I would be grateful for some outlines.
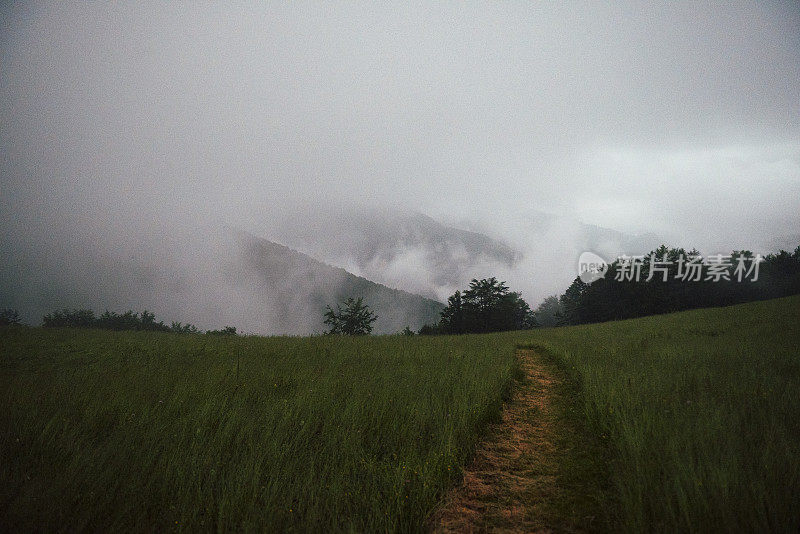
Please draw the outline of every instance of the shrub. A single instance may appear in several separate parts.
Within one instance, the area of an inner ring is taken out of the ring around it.
[[[185,334],[196,334],[200,332],[197,327],[193,325],[188,323],[184,325],[180,322],[173,321],[170,327],[170,331],[174,333]]]
[[[173,322],[169,327],[161,321],[156,321],[154,313],[145,310],[140,314],[129,310],[123,313],[111,312],[107,310],[98,317],[95,317],[94,312],[88,309],[62,309],[43,316],[43,327],[94,328],[119,331],[151,331],[170,332],[182,334],[200,333],[197,327],[188,323],[184,325],[180,322]],[[236,328],[227,326],[224,330],[214,331],[208,333],[231,334],[236,335]]]
[[[75,309],[71,310],[65,309],[53,311],[53,312],[44,316],[42,320],[44,327],[59,327],[82,328],[90,328],[96,326],[96,319],[93,311],[88,309]]]
[[[227,326],[222,329],[218,330],[210,330],[205,333],[212,335],[237,335],[237,331],[236,327]]]
[[[377,320],[377,316],[369,309],[368,305],[364,304],[362,296],[357,299],[350,297],[344,303],[344,309],[338,304],[335,311],[329,306],[326,307],[325,318],[324,323],[330,326],[329,334],[358,335],[366,335],[372,332],[372,323]]]
[[[18,325],[21,321],[20,320],[18,311],[15,309],[2,309],[0,312],[0,326]]]

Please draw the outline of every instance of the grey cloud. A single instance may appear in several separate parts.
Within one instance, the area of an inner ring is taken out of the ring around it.
[[[0,237],[6,255],[19,263],[2,267],[3,292],[18,279],[22,257],[31,270],[43,258],[65,272],[87,270],[79,258],[121,258],[159,248],[166,233],[183,243],[198,225],[227,223],[266,237],[288,224],[307,229],[315,205],[350,213],[354,202],[375,210],[416,210],[463,228],[477,228],[514,247],[524,258],[513,267],[478,262],[461,273],[504,272],[533,296],[557,292],[570,272],[575,251],[586,243],[584,223],[609,227],[631,235],[653,233],[673,243],[717,250],[764,247],[800,233],[800,10],[794,2],[556,4],[444,3],[139,3],[109,4],[32,2],[0,6]],[[418,250],[409,246],[397,262],[364,273],[398,285],[427,277],[432,270]],[[339,235],[322,235],[326,251],[343,242]],[[554,213],[558,223],[537,224],[540,212]],[[68,246],[87,252],[76,258],[62,250]],[[167,262],[169,246],[150,263]],[[349,250],[334,258],[345,268]],[[115,295],[121,306],[133,299]]]

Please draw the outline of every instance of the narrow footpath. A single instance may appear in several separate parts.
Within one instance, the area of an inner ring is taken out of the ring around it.
[[[444,500],[442,508],[434,514],[428,524],[429,530],[436,533],[507,532],[543,533],[580,531],[559,515],[558,505],[561,495],[558,476],[559,467],[557,444],[565,429],[565,423],[558,413],[557,400],[561,392],[562,376],[554,366],[534,350],[517,350],[517,357],[526,378],[515,386],[511,399],[504,407],[501,422],[491,426],[484,441],[478,445],[471,463],[465,468],[463,481]]]

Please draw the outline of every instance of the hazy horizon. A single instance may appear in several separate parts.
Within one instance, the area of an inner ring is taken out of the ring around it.
[[[800,243],[800,8],[793,2],[673,3],[657,6],[625,1],[611,5],[484,3],[287,4],[141,3],[120,5],[31,2],[0,5],[0,237],[5,259],[0,275],[0,297],[72,305],[91,292],[95,264],[123,266],[148,280],[152,273],[197,272],[197,229],[226,223],[266,238],[295,237],[322,259],[392,286],[442,297],[458,279],[483,273],[505,278],[535,305],[548,295],[563,292],[590,224],[631,236],[651,234],[664,243],[718,253],[743,248],[765,253]],[[511,267],[454,253],[453,277],[441,283],[430,279],[429,249],[395,248],[386,262],[358,261],[316,211],[343,212],[420,212],[448,226],[481,232],[518,250],[523,258]],[[121,307],[155,307],[108,280]],[[83,292],[64,299],[48,286],[51,273],[60,273],[59,285],[85,285]],[[185,301],[199,310],[207,294]],[[212,264],[221,247],[199,262]],[[227,293],[222,285],[208,294]]]

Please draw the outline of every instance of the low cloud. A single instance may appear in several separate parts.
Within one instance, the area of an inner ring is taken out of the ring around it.
[[[57,301],[56,285],[78,300],[116,308],[155,306],[160,291],[201,292],[224,304],[208,308],[209,317],[244,296],[216,279],[185,244],[204,226],[231,225],[274,240],[288,224],[300,229],[294,236],[322,234],[328,248],[343,251],[330,262],[441,298],[458,283],[438,280],[428,249],[409,244],[392,257],[367,260],[313,211],[317,205],[349,215],[354,202],[371,211],[416,210],[455,227],[480,230],[522,254],[516,263],[472,257],[455,278],[493,274],[507,279],[533,302],[567,284],[575,272],[566,271],[586,245],[612,250],[628,238],[606,234],[589,240],[591,224],[615,229],[627,236],[654,235],[672,244],[717,251],[790,246],[800,227],[800,13],[792,2],[590,5],[580,9],[558,4],[418,4],[321,6],[294,4],[248,6],[190,3],[80,4],[30,2],[0,5],[0,243],[5,257],[0,273],[0,306],[20,300],[31,303],[31,316]],[[138,289],[89,275],[110,264]],[[163,308],[180,320],[192,297]],[[145,284],[157,272],[169,287]]]

